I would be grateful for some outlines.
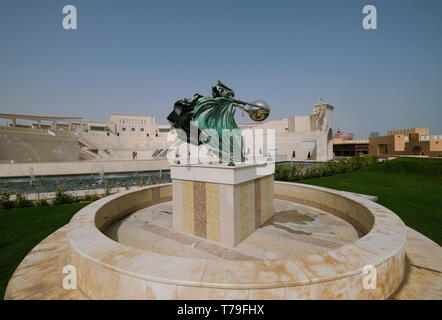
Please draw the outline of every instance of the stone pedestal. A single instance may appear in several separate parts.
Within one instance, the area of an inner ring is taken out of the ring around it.
[[[273,183],[274,173],[263,175],[259,170],[265,168],[266,164],[237,164],[231,167],[224,164],[216,164],[212,165],[171,165],[171,175],[173,186],[173,226],[175,230],[194,235],[228,246],[234,247],[247,237],[273,216],[273,200],[274,196]]]

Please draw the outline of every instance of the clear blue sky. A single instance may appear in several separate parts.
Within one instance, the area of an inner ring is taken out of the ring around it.
[[[154,115],[159,123],[165,123],[174,101],[195,93],[210,94],[210,88],[218,79],[234,89],[238,98],[245,100],[265,99],[272,107],[271,119],[310,114],[320,97],[335,106],[335,127],[354,133],[357,138],[367,137],[372,130],[384,133],[389,129],[416,127],[429,127],[432,134],[442,133],[442,1],[373,0],[233,1],[158,1],[42,0],[36,1],[0,0],[0,111],[6,113],[82,116],[87,120],[107,121],[109,112]],[[374,3],[378,12],[378,30],[365,31],[362,27],[362,6]],[[67,31],[62,28],[62,7],[68,4],[76,5],[78,12],[78,29]]]

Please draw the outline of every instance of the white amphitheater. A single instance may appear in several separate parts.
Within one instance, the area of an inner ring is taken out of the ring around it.
[[[118,131],[126,128],[118,128],[113,122],[101,123],[96,122],[82,123],[82,118],[77,118],[0,114],[0,118],[10,119],[11,123],[7,126],[0,126],[0,163],[52,162],[90,160],[127,160],[132,159],[132,152],[137,151],[137,160],[165,157],[167,146],[167,135],[171,126],[157,126],[153,117],[151,122],[139,126],[138,124],[127,129],[135,128],[139,134],[141,128],[148,136],[133,133],[125,134]],[[30,120],[38,122],[28,125],[20,125],[16,119]],[[51,121],[52,125],[43,125],[41,121]],[[140,116],[134,116],[141,119],[146,117]],[[76,119],[78,123],[71,123]],[[60,124],[64,121],[69,124]]]
[[[90,154],[82,154],[79,147],[78,138],[69,133],[61,131],[55,131],[56,133],[50,130],[10,127],[0,127],[0,160],[2,163],[37,162],[62,161],[72,161],[91,158]]]
[[[17,176],[28,175],[31,164],[41,172],[38,174],[61,174],[66,169],[66,174],[96,172],[97,162],[107,172],[116,172],[117,161],[127,161],[118,172],[129,171],[169,169],[166,158],[168,149],[173,142],[167,139],[172,126],[164,124],[157,124],[153,116],[143,115],[110,114],[107,122],[92,121],[84,123],[82,117],[59,117],[35,115],[0,114],[0,119],[7,119],[8,124],[0,127],[0,176]],[[294,116],[289,118],[264,122],[239,125],[240,129],[275,129],[275,156],[277,161],[327,161],[333,158],[333,143],[332,132],[334,107],[322,102],[314,106],[313,114],[308,116]],[[148,161],[144,165],[132,163],[132,152],[137,152],[136,160]],[[49,163],[65,163],[65,169],[60,169],[59,165]],[[268,150],[259,149],[259,153],[265,156]],[[72,171],[69,169],[82,166],[83,170]],[[258,156],[258,150],[254,150],[254,154]],[[250,154],[248,147],[244,152]],[[38,169],[44,165],[44,170]],[[114,162],[112,166],[107,163]],[[82,165],[77,164],[81,161]]]

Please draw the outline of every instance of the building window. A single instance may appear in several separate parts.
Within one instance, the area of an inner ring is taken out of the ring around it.
[[[105,127],[94,126],[90,126],[90,131],[105,131]]]
[[[124,127],[123,126],[122,131],[126,131],[126,128]]]
[[[147,137],[149,137],[149,133],[147,133]]]
[[[143,133],[144,129],[145,128],[140,128],[140,132],[141,130]]]
[[[135,128],[131,128],[131,131],[134,132],[135,132]]]

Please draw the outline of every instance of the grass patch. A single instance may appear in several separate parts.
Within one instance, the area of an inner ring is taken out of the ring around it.
[[[0,211],[0,297],[3,298],[9,280],[16,268],[26,255],[41,241],[49,235],[64,225],[68,223],[74,214],[89,203],[75,203],[73,204],[68,204],[12,209]]]
[[[377,202],[395,212],[404,222],[408,226],[418,231],[439,244],[442,245],[442,159],[408,158],[398,158],[369,168],[345,174],[306,180],[301,183],[320,186],[340,190],[373,195],[379,197]]]

